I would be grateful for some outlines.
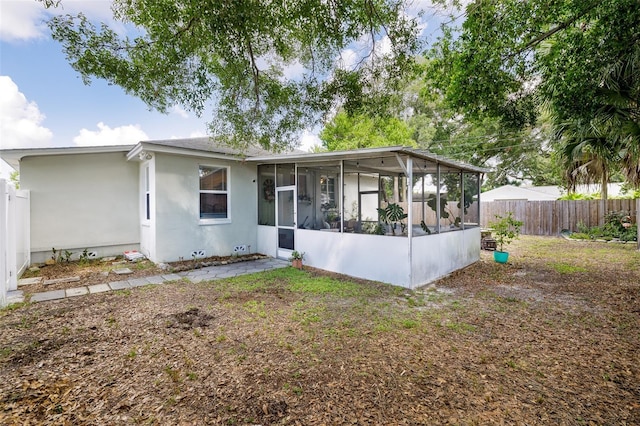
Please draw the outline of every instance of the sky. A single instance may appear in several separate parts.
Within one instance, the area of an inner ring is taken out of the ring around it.
[[[60,44],[52,39],[45,23],[53,14],[82,12],[90,19],[107,23],[122,28],[122,24],[112,20],[111,0],[62,0],[62,9],[47,10],[37,0],[0,0],[0,149],[10,149],[133,144],[143,140],[163,139],[207,136],[207,122],[211,117],[206,113],[200,118],[176,106],[167,114],[151,111],[141,100],[126,93],[119,87],[94,78],[90,85],[85,85],[77,72],[68,64]],[[309,129],[300,136],[300,149],[308,149],[321,142],[317,136],[318,129]],[[0,178],[7,178],[11,168],[0,160]],[[428,6],[429,2],[415,0],[413,12]]]

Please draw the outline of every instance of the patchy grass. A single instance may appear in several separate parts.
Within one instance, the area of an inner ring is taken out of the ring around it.
[[[557,272],[561,274],[570,274],[587,272],[587,268],[570,264],[564,263],[556,263],[554,262],[549,265]]]
[[[569,242],[562,239],[522,237],[510,246],[510,264],[497,264],[484,252],[481,261],[425,289],[415,291],[331,274],[309,268],[303,271],[289,268],[224,280],[193,284],[181,281],[163,285],[14,307],[0,311],[0,424],[428,424],[640,424],[637,387],[640,319],[640,256],[631,245]]]

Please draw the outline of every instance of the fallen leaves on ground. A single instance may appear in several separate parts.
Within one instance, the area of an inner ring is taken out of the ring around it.
[[[490,253],[483,253],[481,261],[427,288],[414,291],[353,279],[349,292],[331,292],[327,279],[337,288],[349,278],[310,269],[298,271],[291,268],[232,279],[194,284],[180,282],[35,304],[0,311],[0,424],[299,424],[640,424],[640,323],[640,254],[632,246],[569,242],[562,239],[525,237],[512,245],[509,265],[494,264]],[[576,268],[557,268],[559,262]]]

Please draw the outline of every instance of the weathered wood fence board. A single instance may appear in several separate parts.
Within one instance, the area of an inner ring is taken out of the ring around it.
[[[503,215],[510,211],[513,212],[515,218],[524,222],[522,233],[529,235],[557,235],[563,230],[577,231],[579,222],[589,227],[603,225],[605,215],[602,200],[577,200],[555,201],[532,201],[518,200],[516,201],[503,201],[481,202],[481,226],[488,227],[489,222],[495,219],[495,215]],[[607,211],[611,212],[626,211],[634,220],[637,214],[636,200],[628,199],[607,200]]]

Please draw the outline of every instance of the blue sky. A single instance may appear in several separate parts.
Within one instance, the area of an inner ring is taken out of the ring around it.
[[[36,0],[1,0],[0,5],[0,149],[69,146],[80,146],[136,143],[140,140],[198,136],[206,135],[206,117],[199,118],[176,107],[169,115],[150,111],[143,102],[127,94],[117,86],[110,86],[100,80],[94,80],[91,85],[85,85],[66,60],[59,43],[52,40],[44,21],[52,15]],[[55,10],[54,13],[73,13],[82,11],[91,18],[108,21],[110,17],[110,0],[94,0],[90,1],[63,1],[64,11]],[[6,178],[6,168],[3,163],[3,174]]]
[[[212,118],[207,112],[201,119],[177,106],[168,115],[150,111],[144,103],[116,86],[110,86],[101,80],[93,80],[91,85],[85,85],[66,60],[60,44],[52,40],[44,22],[54,14],[83,12],[91,19],[121,26],[111,20],[111,0],[62,0],[63,9],[47,10],[37,0],[0,0],[0,149],[100,145],[136,143],[141,140],[206,136],[206,122]],[[314,129],[301,134],[301,148],[308,148],[319,142]],[[414,11],[428,6],[429,2],[415,0]],[[8,167],[4,163],[0,165],[0,177],[7,177]]]

